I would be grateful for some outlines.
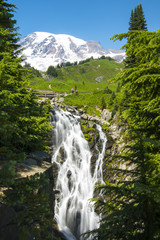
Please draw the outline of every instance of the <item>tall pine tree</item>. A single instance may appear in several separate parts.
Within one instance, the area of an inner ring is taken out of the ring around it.
[[[15,24],[16,24],[16,20],[11,18],[15,17],[14,16],[14,14],[13,14],[15,7],[16,9],[15,5],[7,3],[6,1],[0,0],[0,27],[4,29],[8,29],[11,32],[13,32]]]
[[[38,104],[33,92],[28,89],[28,83],[26,77],[23,77],[24,70],[20,64],[21,63],[21,59],[17,57],[17,53],[19,52],[17,42],[18,38],[17,37],[18,34],[15,27],[16,20],[13,19],[13,14],[15,6],[4,1],[0,1],[0,7],[1,11],[0,16],[1,20],[0,27],[0,77],[1,80],[0,85],[0,106],[1,110],[0,115],[0,133],[1,137],[0,142],[0,147],[7,148],[11,150],[20,152],[23,151],[27,151],[36,148],[42,147],[47,136],[49,127],[47,116],[47,109],[43,106]]]
[[[10,53],[12,49],[12,52],[14,56],[16,55],[16,51],[19,47],[17,43],[18,39],[18,35],[19,35],[16,31],[17,28],[15,27],[16,21],[13,17],[14,17],[14,14],[16,7],[15,5],[7,3],[6,1],[0,0],[0,29],[5,32],[5,34],[1,34],[0,39],[1,39],[0,48],[0,52],[2,52],[4,51],[6,46],[6,42],[10,43]],[[17,53],[18,54],[19,50]]]
[[[147,30],[147,26],[143,11],[143,9],[141,4],[139,4],[134,10],[134,12],[132,9],[131,14],[129,25],[129,28],[130,32],[132,30]]]
[[[140,30],[140,31],[142,30],[147,31],[147,26],[143,11],[142,5],[140,3],[135,9],[131,11],[131,15],[129,23],[129,30],[131,31],[136,30]],[[136,56],[130,52],[128,50],[128,55],[127,55],[125,60],[124,61],[125,67],[128,68],[134,67],[135,63],[135,60]],[[128,40],[129,41],[130,41],[129,37]]]
[[[41,104],[36,99],[32,90],[30,90],[25,71],[21,65],[21,60],[17,55],[19,52],[17,43],[18,37],[15,26],[16,22],[14,15],[15,6],[4,1],[0,1],[0,201],[4,201],[1,205],[1,215],[4,204],[19,212],[18,213],[15,219],[10,219],[11,226],[17,226],[19,235],[19,239],[43,239],[48,240],[52,239],[51,232],[51,225],[52,217],[50,213],[49,202],[49,197],[45,192],[48,182],[44,175],[37,174],[29,178],[18,178],[15,165],[16,165],[24,160],[27,152],[38,150],[45,149],[45,142],[48,138],[48,134],[51,128],[49,122],[49,104],[45,103]],[[6,234],[8,230],[4,231],[4,225],[0,230],[0,239],[7,239]],[[2,214],[0,218],[3,218]]]
[[[44,105],[39,104],[32,91],[28,89],[28,83],[26,77],[23,77],[24,70],[22,66],[20,65],[21,61],[17,56],[17,50],[19,46],[16,45],[18,38],[15,26],[16,20],[13,19],[14,5],[6,3],[6,1],[0,1],[0,10],[1,8],[0,17],[1,20],[0,25],[0,137],[0,160],[6,160],[6,164],[8,164],[8,174],[4,177],[3,170],[6,172],[2,167],[0,171],[0,182],[4,184],[7,188],[8,180],[13,180],[11,175],[15,175],[10,160],[14,160],[21,159],[25,152],[37,149],[44,148],[45,142],[48,136],[48,132],[50,128],[48,120],[48,107]],[[9,171],[12,174],[9,176]]]

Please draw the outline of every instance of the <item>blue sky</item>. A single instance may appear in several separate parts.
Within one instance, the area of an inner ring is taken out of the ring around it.
[[[127,32],[129,25],[128,25],[132,9],[133,9],[140,3],[142,4],[149,31],[155,31],[160,29],[160,0],[90,0],[11,0],[7,2],[15,4],[18,8],[15,17],[17,20],[17,24],[19,28],[18,32],[24,37],[30,33],[37,31],[48,32],[56,34],[68,34],[84,40],[95,40],[101,43],[104,48],[108,49],[111,48],[118,49],[125,43],[118,41],[114,42],[110,39],[114,34]]]

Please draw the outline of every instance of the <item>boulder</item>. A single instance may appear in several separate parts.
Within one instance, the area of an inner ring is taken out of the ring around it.
[[[88,127],[91,128],[96,128],[96,124],[94,122],[90,121],[88,121]]]
[[[110,123],[106,121],[102,118],[99,120],[100,125],[106,125],[110,126]]]
[[[83,120],[88,120],[88,115],[84,114],[82,114],[81,117]]]
[[[90,121],[94,121],[94,122],[99,124],[100,123],[100,119],[97,117],[94,116],[90,118]]]
[[[60,103],[64,101],[64,98],[62,97],[60,98],[59,98],[58,102]]]
[[[83,109],[80,109],[78,110],[80,114],[83,114],[84,113]]]
[[[71,113],[73,114],[77,112],[76,111],[74,108],[68,107],[67,106],[67,110]]]
[[[117,123],[116,125],[115,123],[111,125],[110,128],[109,133],[114,141],[115,140],[118,138],[119,138],[120,134],[120,133],[119,129],[117,125]]]
[[[51,160],[51,155],[49,153],[41,151],[37,151],[33,152],[29,153],[30,154],[26,157],[29,159],[31,159],[36,160],[38,165],[41,165],[43,161],[49,162],[50,164]]]
[[[37,165],[37,161],[34,159],[30,158],[26,158],[24,162],[26,165]]]
[[[104,109],[102,113],[102,117],[106,122],[107,120],[107,122],[111,120],[112,116],[112,111],[111,113],[108,109]]]

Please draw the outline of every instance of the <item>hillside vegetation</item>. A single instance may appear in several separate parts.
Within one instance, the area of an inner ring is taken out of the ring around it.
[[[60,68],[56,68],[56,71],[58,76],[55,78],[51,76],[44,76],[43,78],[37,77],[31,78],[30,81],[30,85],[32,89],[37,90],[52,90],[58,92],[65,92],[69,93],[71,92],[71,88],[77,88],[79,93],[80,92],[90,92],[96,90],[101,90],[105,88],[107,84],[110,84],[108,80],[114,77],[115,77],[118,72],[120,72],[123,67],[123,64],[117,63],[106,58],[107,59],[104,59],[92,60],[83,64],[81,64],[73,66],[68,66]]]

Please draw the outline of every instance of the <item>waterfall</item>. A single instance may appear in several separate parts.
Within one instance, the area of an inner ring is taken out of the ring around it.
[[[80,122],[80,117],[77,115],[73,115],[67,111],[60,110],[55,112],[54,119],[51,120],[54,127],[54,136],[55,140],[52,161],[56,163],[58,167],[58,173],[56,185],[56,189],[60,193],[55,202],[55,216],[60,232],[61,230],[68,240],[80,240],[84,239],[80,235],[88,231],[99,228],[99,217],[94,210],[94,206],[90,199],[93,198],[95,183],[102,183],[103,181],[102,165],[105,152],[105,148],[107,139],[100,126],[97,124],[97,130],[99,131],[100,141],[102,141],[102,146],[101,150],[98,154],[94,169],[91,174],[91,159],[92,155],[88,143],[85,139],[82,132]],[[63,156],[63,160],[59,157],[60,151]]]

